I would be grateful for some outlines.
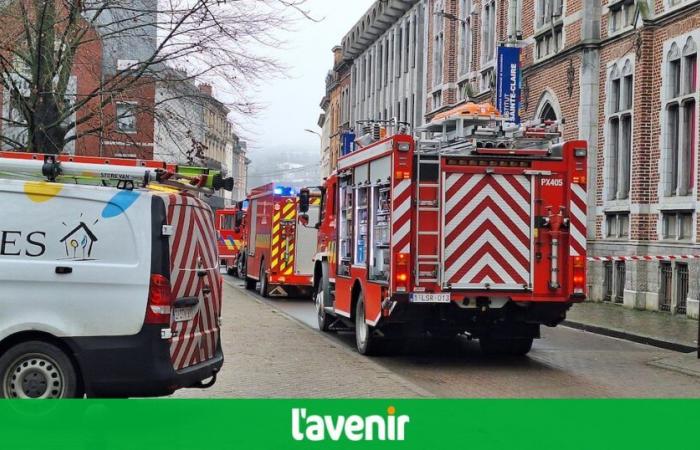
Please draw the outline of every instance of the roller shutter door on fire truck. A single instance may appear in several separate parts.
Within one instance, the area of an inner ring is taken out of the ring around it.
[[[444,173],[443,184],[444,193],[443,274],[443,286],[456,289],[526,290],[531,284],[532,224],[532,187],[530,177],[523,175],[509,175],[474,173],[448,173]]]

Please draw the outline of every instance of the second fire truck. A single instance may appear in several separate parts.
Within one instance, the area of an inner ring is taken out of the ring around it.
[[[357,347],[362,355],[374,352],[381,337],[400,337],[426,333],[444,338],[464,333],[479,340],[484,353],[525,355],[540,335],[540,325],[554,326],[562,322],[572,304],[586,299],[586,203],[587,147],[586,141],[554,142],[556,124],[509,128],[492,106],[468,104],[439,116],[422,131],[424,138],[416,141],[406,131],[382,138],[385,132],[369,126],[357,141],[365,145],[340,157],[337,171],[328,178],[322,188],[322,209],[314,271],[314,288],[319,327],[324,331],[354,327]],[[310,197],[307,190],[300,194],[301,211],[305,210]]]
[[[317,234],[316,228],[307,225],[307,220],[318,221],[318,201],[312,204],[303,218],[298,214],[298,200],[296,192],[292,188],[268,184],[251,190],[249,197],[249,205],[244,226],[246,244],[246,289],[253,290],[257,287],[262,296],[282,297],[292,295],[311,296],[313,281],[314,254],[316,250]]]
[[[243,228],[247,206],[247,202],[238,202],[234,206],[217,210],[215,223],[217,234],[220,264],[224,267],[229,275],[234,275],[240,277],[245,277],[245,269],[243,253],[245,246],[245,231]]]

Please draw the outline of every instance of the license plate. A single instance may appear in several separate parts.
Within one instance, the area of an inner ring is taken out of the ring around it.
[[[180,308],[174,309],[173,316],[175,322],[183,322],[192,320],[195,316],[197,307],[188,307],[186,308]]]
[[[410,303],[450,303],[450,293],[414,293],[410,295]]]

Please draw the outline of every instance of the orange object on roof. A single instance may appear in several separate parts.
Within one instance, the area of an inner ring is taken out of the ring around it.
[[[492,118],[496,118],[500,117],[500,114],[496,108],[490,103],[481,103],[477,104],[473,102],[468,102],[442,113],[437,114],[431,122],[435,122],[451,118],[468,117],[482,117],[487,116]]]

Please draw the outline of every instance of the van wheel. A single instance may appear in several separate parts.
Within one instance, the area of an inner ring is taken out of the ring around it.
[[[74,366],[66,354],[56,346],[42,341],[29,341],[17,345],[9,349],[0,359],[0,398],[27,398],[40,399],[63,398],[75,398],[79,396],[78,380]]]
[[[360,291],[356,307],[355,316],[355,326],[356,346],[359,353],[363,355],[372,355],[376,353],[377,341],[378,337],[374,336],[374,327],[370,327],[366,322],[366,318],[364,300],[364,294]]]
[[[267,276],[264,269],[264,261],[265,260],[261,261],[260,272],[259,271],[260,277],[260,281],[259,292],[262,297],[267,298],[269,295],[269,288]]]

